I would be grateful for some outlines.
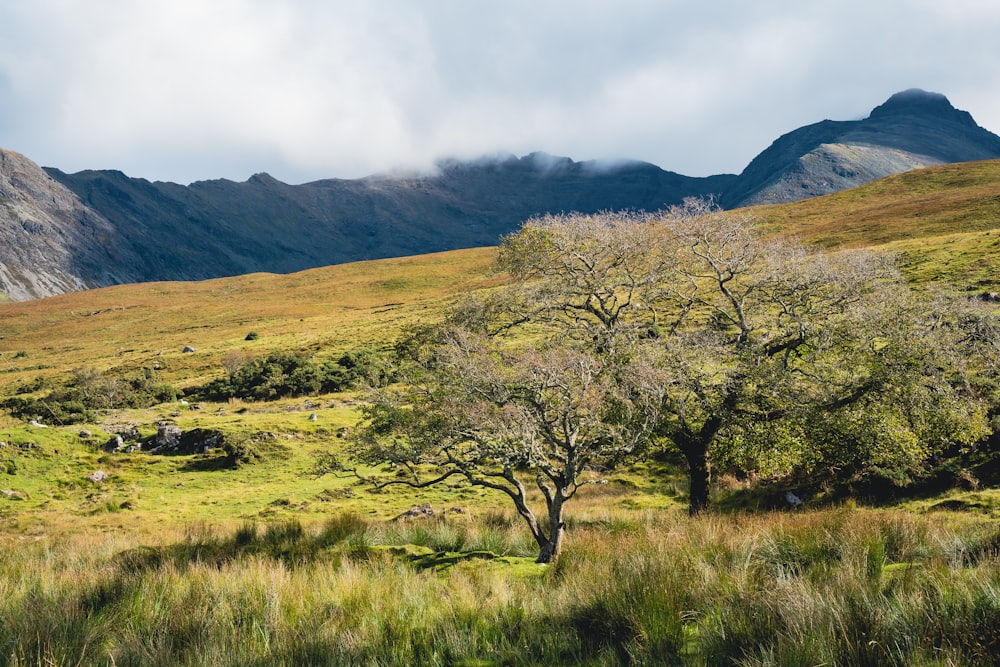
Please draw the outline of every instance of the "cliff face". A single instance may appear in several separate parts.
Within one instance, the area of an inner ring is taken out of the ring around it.
[[[118,246],[116,230],[103,216],[82,204],[75,194],[52,178],[32,161],[17,153],[0,150],[0,292],[16,301],[48,296],[81,289],[137,280],[140,274],[123,268]]]

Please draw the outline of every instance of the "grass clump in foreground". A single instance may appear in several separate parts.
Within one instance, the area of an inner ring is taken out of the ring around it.
[[[938,514],[921,517],[902,512],[841,509],[810,513],[687,519],[678,512],[622,514],[606,521],[578,525],[562,558],[551,567],[530,564],[531,545],[522,543],[517,527],[496,517],[376,524],[349,514],[312,528],[289,522],[268,526],[245,525],[224,536],[202,527],[152,545],[135,545],[122,536],[76,537],[68,541],[3,547],[0,563],[0,641],[7,664],[228,665],[261,664],[331,665],[572,664],[607,665],[640,664],[991,664],[1000,647],[1000,533],[992,523]],[[421,566],[436,551],[441,568]],[[481,557],[448,558],[452,550]]]

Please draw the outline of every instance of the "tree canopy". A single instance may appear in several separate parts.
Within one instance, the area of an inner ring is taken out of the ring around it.
[[[970,446],[988,433],[987,401],[970,375],[969,357],[997,347],[994,320],[952,300],[924,297],[905,286],[889,257],[862,250],[817,253],[789,240],[764,237],[747,211],[720,212],[701,202],[691,202],[655,215],[620,213],[550,216],[531,220],[502,241],[497,266],[511,276],[510,285],[464,299],[441,326],[416,333],[401,345],[401,383],[374,393],[354,442],[353,457],[368,466],[391,465],[390,477],[375,475],[376,483],[424,486],[454,477],[507,494],[538,541],[540,562],[557,556],[564,531],[563,508],[582,485],[600,481],[600,472],[661,447],[682,453],[689,473],[691,513],[707,509],[713,462],[752,472],[833,469],[854,473],[867,466],[883,466],[899,473],[945,447]],[[532,487],[544,498],[544,520],[530,508]]]

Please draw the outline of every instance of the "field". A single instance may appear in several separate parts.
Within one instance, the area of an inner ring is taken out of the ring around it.
[[[352,350],[386,350],[406,331],[436,319],[458,295],[501,284],[506,278],[491,271],[495,248],[335,266],[284,276],[258,274],[204,282],[127,285],[24,303],[0,303],[0,397],[42,395],[86,367],[109,375],[152,372],[182,396],[150,408],[102,410],[87,423],[63,425],[41,413],[33,422],[0,412],[0,654],[6,664],[442,664],[990,664],[1000,648],[1000,491],[975,484],[869,508],[863,498],[832,506],[807,499],[806,510],[773,510],[781,489],[751,490],[735,480],[719,479],[714,514],[690,520],[684,511],[684,476],[672,460],[638,464],[591,488],[570,506],[568,550],[554,566],[534,565],[534,546],[502,496],[456,484],[423,490],[375,492],[353,480],[314,472],[318,454],[337,450],[358,419],[358,396],[349,391],[273,401],[190,401],[182,394],[225,376],[227,355],[291,350],[331,361]],[[941,287],[958,299],[1000,290],[1000,162],[948,166],[904,174],[837,195],[757,211],[764,228],[828,249],[870,245],[896,253],[905,276],[917,285]],[[108,453],[102,447],[124,426],[152,439],[161,423],[215,432],[253,447],[254,460],[236,464],[215,447],[184,454]],[[433,519],[392,520],[422,503],[434,507]]]

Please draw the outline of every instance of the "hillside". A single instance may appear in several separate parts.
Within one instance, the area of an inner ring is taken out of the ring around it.
[[[1000,642],[1000,602],[997,598],[1000,488],[946,460],[944,483],[880,508],[862,495],[833,503],[825,489],[806,495],[813,478],[753,484],[720,473],[712,512],[689,518],[682,508],[687,491],[675,460],[654,458],[606,474],[606,483],[580,487],[567,520],[572,542],[556,564],[535,564],[538,548],[508,502],[500,493],[449,481],[424,489],[377,490],[348,477],[316,471],[320,455],[339,452],[359,417],[357,394],[338,392],[268,401],[167,400],[151,407],[102,409],[86,423],[64,426],[42,414],[29,421],[0,410],[0,643],[11,664],[269,665],[274,664],[721,664],[737,662],[804,664],[994,664]],[[147,372],[183,390],[225,375],[227,354],[303,351],[329,360],[358,347],[384,348],[422,322],[434,321],[456,296],[504,281],[491,272],[495,247],[330,266],[287,275],[257,274],[203,281],[121,285],[0,306],[0,399],[46,394],[87,366],[114,378]],[[905,274],[916,282],[937,281],[968,296],[995,287],[1000,271],[1000,161],[942,166],[895,176],[849,192],[756,210],[771,233],[795,235],[821,247],[870,245],[899,253]],[[151,451],[169,429],[180,430],[186,451]],[[117,451],[118,436],[145,447]],[[802,507],[790,507],[791,491],[807,497]]]
[[[1000,138],[977,126],[969,113],[955,109],[944,96],[917,90],[896,94],[862,121],[825,121],[787,133],[756,158],[741,174],[690,178],[643,162],[596,163],[535,153],[523,157],[499,156],[466,162],[443,160],[432,174],[382,174],[354,180],[329,179],[293,186],[260,173],[241,183],[221,179],[184,185],[131,178],[117,171],[85,171],[69,175],[55,168],[42,169],[23,156],[0,150],[0,293],[22,300],[113,284],[170,280],[196,280],[261,272],[287,273],[337,263],[493,245],[531,216],[548,213],[633,209],[657,210],[691,197],[712,196],[729,209],[751,203],[784,202],[840,191],[889,174],[930,165],[1000,157]]]
[[[182,387],[221,372],[221,359],[228,349],[247,347],[256,350],[294,348],[333,353],[360,346],[382,346],[416,321],[433,319],[443,303],[457,295],[501,279],[490,274],[493,247],[402,258],[343,264],[286,275],[256,274],[197,282],[166,282],[116,286],[28,302],[0,304],[0,392],[37,375],[65,375],[71,368],[86,365],[108,368],[162,364],[167,380]],[[995,251],[1000,220],[1000,161],[948,165],[896,175],[853,190],[791,204],[756,208],[755,212],[766,229],[829,248],[875,245],[902,252],[904,268],[911,265],[916,276],[948,281],[960,289],[996,291],[1000,288],[1000,255]],[[243,340],[251,329],[262,336],[250,344]],[[197,354],[182,354],[185,345],[196,347]]]
[[[382,521],[420,502],[481,508],[495,507],[495,499],[486,492],[445,487],[431,492],[374,495],[341,478],[310,475],[317,453],[328,451],[357,420],[356,397],[348,393],[259,402],[232,400],[222,403],[170,401],[150,408],[108,410],[84,426],[61,426],[42,415],[35,425],[0,413],[0,459],[10,469],[1,488],[12,496],[0,499],[0,524],[8,534],[74,534],[86,527],[101,531],[142,533],[198,521],[227,522],[328,518],[331,510],[358,512]],[[287,275],[258,274],[196,282],[168,282],[115,286],[26,302],[0,304],[0,397],[23,396],[64,384],[78,368],[93,368],[112,377],[149,371],[183,392],[225,375],[227,354],[244,353],[261,356],[275,350],[304,352],[328,360],[358,348],[384,349],[412,327],[437,319],[446,305],[463,293],[498,284],[504,277],[490,273],[496,249],[482,248],[397,259],[376,260],[314,269]],[[916,281],[939,281],[964,294],[997,290],[1000,273],[1000,216],[995,215],[1000,184],[1000,162],[942,166],[886,179],[860,190],[757,211],[773,233],[789,232],[823,246],[870,244],[900,253],[903,271]],[[121,429],[136,429],[143,438],[152,438],[164,422],[188,431],[222,432],[257,449],[263,458],[256,464],[235,468],[216,452],[171,456],[107,454],[100,448]],[[675,507],[681,497],[671,476],[636,467],[610,486],[593,489],[583,503],[597,511]],[[951,502],[991,504],[989,490]],[[908,204],[916,198],[928,216],[915,222]],[[110,475],[102,484],[86,481],[97,470]]]

